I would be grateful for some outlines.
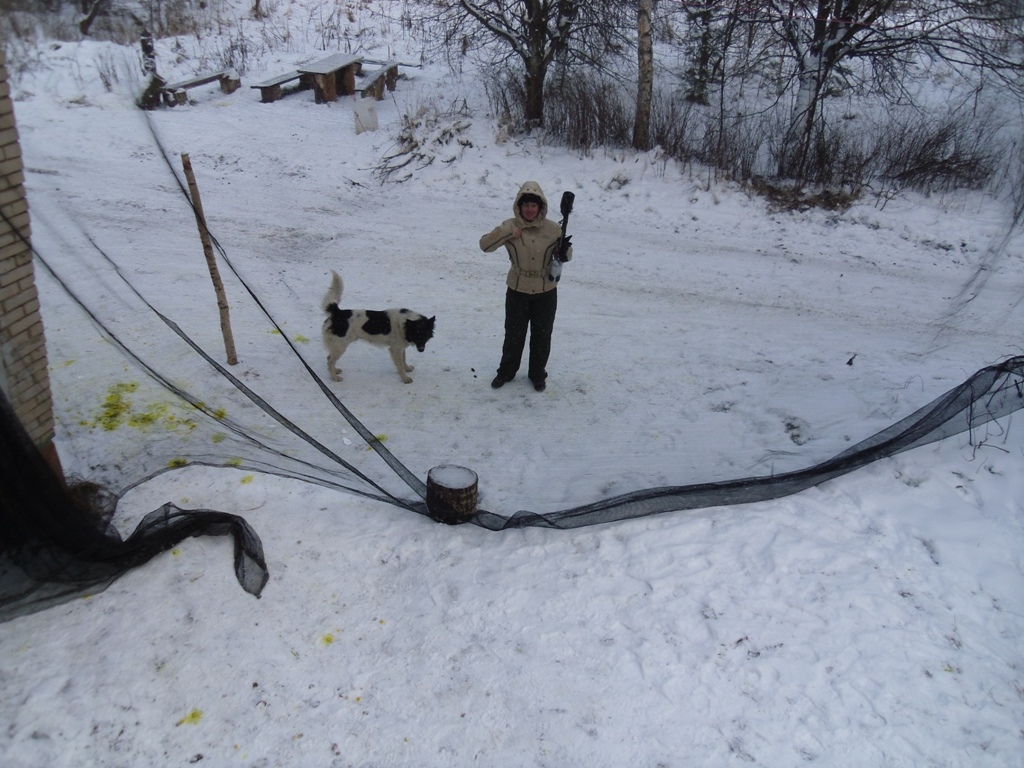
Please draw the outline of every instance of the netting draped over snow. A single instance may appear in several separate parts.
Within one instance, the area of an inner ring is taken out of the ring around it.
[[[3,547],[0,556],[0,621],[102,589],[118,577],[192,535],[232,535],[235,540],[235,570],[240,584],[258,597],[268,577],[260,539],[242,517],[208,510],[181,510],[169,503],[145,517],[131,536],[125,540],[102,518],[70,496],[29,441],[5,398],[0,396],[0,459],[3,469],[2,515]],[[1013,357],[977,372],[966,381],[899,422],[826,461],[800,471],[714,483],[647,489],[544,515],[522,510],[507,518],[481,509],[468,521],[491,530],[536,526],[569,529],[673,511],[765,501],[793,494],[894,454],[965,432],[1012,413],[1024,405],[1024,357]],[[243,466],[345,489],[361,479],[339,460],[335,467],[285,463],[285,456],[255,439],[248,443],[255,453]],[[426,515],[422,482],[407,483],[417,498],[403,500],[390,494],[380,498]],[[392,455],[388,461],[403,480],[413,477]],[[221,456],[221,465],[238,466],[240,462]],[[264,462],[254,456],[261,451],[270,455]]]
[[[113,498],[169,469],[198,465],[238,469],[297,479],[381,501],[427,516],[426,484],[385,447],[383,439],[361,423],[308,364],[216,241],[222,262],[244,288],[254,308],[276,329],[304,370],[308,380],[367,447],[364,458],[346,460],[328,445],[331,439],[317,438],[264,398],[241,375],[230,371],[149,300],[95,242],[91,254],[106,274],[110,305],[131,304],[128,321],[106,306],[102,312],[76,290],[76,280],[95,280],[97,272],[68,275],[44,254],[35,253],[39,268],[62,290],[68,304],[60,309],[93,324],[106,342],[90,352],[112,370],[134,370],[142,375],[109,393],[105,420],[66,438],[78,464],[89,469],[86,479],[109,489]],[[236,542],[235,568],[243,587],[257,596],[268,578],[259,538],[240,517],[209,511],[186,511],[169,504],[147,516],[126,540],[65,493],[27,442],[5,401],[3,411],[3,570],[0,574],[0,620],[96,590],[188,536],[232,534]],[[513,515],[479,509],[468,522],[493,531],[531,526],[565,529],[632,519],[665,512],[758,502],[793,494],[902,451],[968,431],[1011,413],[1024,405],[1024,357],[1013,357],[980,370],[950,391],[896,423],[827,460],[797,471],[719,482],[660,487],[640,490],[553,512],[516,511]],[[114,427],[129,415],[131,398],[159,405],[133,418],[162,422],[166,428],[144,433]],[[146,341],[169,330],[177,339],[177,353],[164,346],[155,354]],[[328,425],[330,437],[338,435],[338,425]]]
[[[0,390],[0,463],[4,472],[0,497],[0,621],[46,608],[88,593],[102,590],[120,576],[189,537],[204,535],[230,535],[235,539],[234,567],[239,582],[248,593],[259,596],[268,578],[261,541],[245,520],[238,516],[210,510],[182,510],[169,503],[147,515],[126,540],[108,523],[116,498],[106,497],[99,488],[89,493],[71,494],[35,447],[20,424],[6,396]]]
[[[479,513],[477,523],[490,528],[504,528],[537,525],[558,528],[571,528],[646,516],[663,512],[742,504],[781,498],[820,484],[883,458],[965,432],[1007,415],[1024,406],[1024,357],[1018,356],[980,370],[961,384],[905,418],[826,461],[801,470],[771,476],[746,478],[723,482],[656,488],[631,493],[547,515],[520,512],[508,519],[500,520],[485,512]]]

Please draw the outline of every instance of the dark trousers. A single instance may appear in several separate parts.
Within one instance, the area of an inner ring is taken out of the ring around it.
[[[528,331],[530,335],[530,346],[528,374],[531,381],[543,381],[547,378],[546,365],[550,354],[552,333],[557,306],[557,289],[538,294],[529,294],[507,289],[505,305],[505,334],[501,360],[497,374],[510,381],[519,369]]]

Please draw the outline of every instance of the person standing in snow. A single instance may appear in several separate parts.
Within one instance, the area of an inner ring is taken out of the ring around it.
[[[511,263],[506,282],[505,317],[505,333],[500,364],[490,386],[499,388],[513,379],[520,367],[528,330],[530,338],[528,376],[538,393],[546,388],[546,366],[550,353],[552,333],[557,305],[557,280],[550,275],[553,259],[568,261],[572,255],[570,237],[562,239],[559,225],[547,219],[548,203],[539,185],[533,181],[528,181],[521,186],[513,205],[513,218],[507,219],[480,239],[480,249],[485,252],[492,252],[504,245]]]

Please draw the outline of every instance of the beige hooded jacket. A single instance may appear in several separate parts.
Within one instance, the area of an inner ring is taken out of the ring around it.
[[[493,252],[503,245],[508,252],[511,265],[507,277],[507,287],[522,293],[537,294],[552,290],[558,285],[549,276],[551,260],[557,249],[561,234],[559,225],[547,219],[548,202],[539,185],[533,181],[528,181],[521,186],[513,205],[513,218],[505,220],[496,228],[480,239],[480,249],[486,252]],[[542,200],[539,215],[531,222],[524,221],[520,211],[520,199],[527,194],[535,195]],[[571,245],[565,261],[571,260],[572,252]],[[517,228],[521,233],[518,238],[515,234]]]

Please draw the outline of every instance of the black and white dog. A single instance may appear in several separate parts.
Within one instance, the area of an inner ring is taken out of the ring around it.
[[[429,318],[407,309],[365,310],[340,309],[338,305],[343,291],[343,283],[338,273],[332,270],[332,282],[322,301],[322,307],[328,315],[323,324],[323,340],[328,352],[328,370],[332,380],[341,381],[341,371],[335,365],[352,342],[361,339],[380,346],[387,346],[397,371],[403,382],[410,383],[413,379],[407,374],[415,368],[406,363],[406,347],[414,345],[421,353],[434,334],[435,317]]]

